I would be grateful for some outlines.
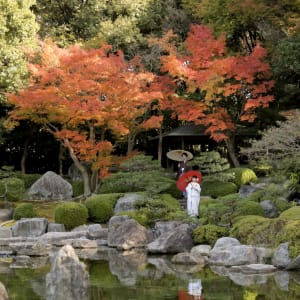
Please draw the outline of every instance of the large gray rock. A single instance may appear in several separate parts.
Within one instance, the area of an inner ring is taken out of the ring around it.
[[[193,246],[192,231],[191,227],[187,224],[183,224],[170,231],[162,234],[156,239],[152,242],[147,245],[147,251],[150,253],[173,253],[188,252]]]
[[[47,274],[46,279],[46,300],[63,300],[67,299],[78,300],[88,300],[88,294],[89,276],[85,264],[79,261],[79,259],[74,250],[70,245],[66,245],[58,251],[58,253],[52,258],[51,267],[51,271]]]
[[[205,264],[205,259],[199,255],[196,255],[189,252],[183,252],[177,254],[172,257],[171,262],[176,264],[193,265],[199,265],[204,266]]]
[[[114,216],[109,220],[108,231],[108,244],[109,246],[124,250],[135,248],[145,247],[147,243],[148,232],[146,228],[133,219],[132,219],[127,216]]]
[[[288,242],[280,244],[275,250],[272,259],[272,264],[277,267],[280,268],[286,268],[291,262],[291,260],[289,254],[289,250],[288,248],[289,244]]]
[[[258,260],[256,252],[256,248],[252,246],[242,245],[240,243],[237,239],[226,237],[224,237],[217,240],[214,247],[209,254],[209,264],[228,266],[236,266],[250,264],[257,264]]]
[[[30,188],[28,192],[29,198],[35,200],[68,200],[72,198],[73,193],[73,189],[71,184],[60,176],[55,173],[51,171],[48,171],[33,184]]]
[[[114,210],[114,214],[125,211],[131,211],[135,210],[134,206],[136,202],[145,198],[143,195],[135,193],[126,193],[123,197],[119,198],[115,206]]]
[[[45,218],[24,218],[22,219],[17,221],[12,227],[12,236],[15,237],[21,236],[22,237],[37,237],[42,235],[46,232],[48,223],[48,220]]]
[[[64,232],[66,231],[65,228],[64,224],[56,223],[48,223],[47,232]]]
[[[260,203],[260,204],[264,212],[264,216],[269,218],[273,218],[278,217],[280,213],[279,212],[277,208],[273,203],[271,200],[265,200],[261,202]]]
[[[12,219],[13,215],[13,208],[4,208],[0,209],[0,221],[2,222],[7,221]]]
[[[154,232],[155,236],[158,237],[163,234],[167,232],[169,232],[173,230],[177,227],[183,224],[181,223],[183,222],[175,221],[168,221],[162,222],[164,221],[160,221],[155,223]]]

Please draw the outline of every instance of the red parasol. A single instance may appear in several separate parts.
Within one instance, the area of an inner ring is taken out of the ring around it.
[[[202,178],[202,174],[198,171],[194,170],[192,170],[184,173],[179,177],[176,184],[178,189],[182,191],[184,191],[186,188],[189,182],[191,182],[193,176],[196,176],[198,179],[198,183],[201,183]]]

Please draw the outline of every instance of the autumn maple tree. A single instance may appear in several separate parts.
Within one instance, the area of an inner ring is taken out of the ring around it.
[[[112,143],[105,138],[108,130],[117,137],[130,134],[130,119],[144,114],[157,94],[145,89],[153,79],[153,74],[144,72],[140,67],[136,68],[135,61],[127,62],[121,51],[113,52],[109,45],[104,45],[100,48],[87,50],[75,45],[64,50],[49,42],[48,43],[41,43],[41,48],[39,52],[31,55],[31,62],[29,68],[31,75],[29,87],[14,94],[8,95],[8,99],[14,106],[7,121],[5,126],[12,128],[18,125],[21,120],[29,120],[40,125],[55,136],[66,148],[74,163],[81,173],[83,178],[85,195],[88,195],[98,187],[96,178],[105,176],[111,163]]]
[[[266,108],[274,98],[269,93],[273,86],[269,65],[265,62],[266,52],[261,46],[257,45],[250,54],[241,54],[231,55],[226,49],[224,34],[216,39],[208,27],[197,25],[192,25],[185,43],[184,51],[179,52],[175,46],[167,43],[165,38],[156,41],[160,46],[165,47],[168,54],[161,57],[162,65],[162,71],[168,73],[178,85],[184,86],[174,108],[180,120],[201,124],[206,127],[206,133],[210,134],[211,138],[218,142],[225,141],[231,159],[234,165],[239,165],[234,152],[234,140],[237,124],[254,122],[258,108]]]

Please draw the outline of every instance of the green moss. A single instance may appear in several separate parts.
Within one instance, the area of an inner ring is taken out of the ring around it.
[[[71,202],[67,202],[58,205],[55,210],[55,222],[58,223],[64,224],[66,229],[70,230],[71,229],[81,225],[86,224],[88,217],[88,210],[85,205],[81,204],[82,203]]]
[[[252,201],[247,201],[239,204],[234,215],[237,216],[253,215],[264,216],[264,212],[263,209],[259,203]]]
[[[124,212],[120,212],[115,215],[121,216],[122,215],[126,215],[135,220],[140,224],[146,227],[148,225],[149,221],[146,215],[140,212],[134,211],[128,211]]]
[[[232,168],[227,171],[230,172],[234,172],[235,176],[235,178],[233,182],[239,187],[243,185],[247,184],[254,181],[257,181],[257,177],[255,173],[252,169],[239,167],[237,168]]]
[[[214,245],[216,241],[220,238],[228,235],[228,229],[224,227],[217,226],[212,224],[208,224],[206,225],[198,226],[193,232],[193,238],[195,242],[196,243],[201,244],[205,244]]]
[[[230,236],[237,238],[241,243],[248,244],[258,244],[275,245],[275,240],[276,234],[281,231],[282,227],[284,226],[284,222],[283,222],[278,219],[272,219],[266,218],[259,216],[255,216],[247,215],[249,216],[238,217],[230,231]]]
[[[216,198],[231,194],[237,192],[237,187],[234,183],[230,182],[212,181],[204,181],[201,183],[201,187],[202,189],[201,194],[206,196],[210,196],[214,198]]]
[[[19,204],[14,210],[13,217],[14,220],[18,220],[22,218],[31,218],[35,216],[33,205],[32,203],[21,203],[23,204]]]

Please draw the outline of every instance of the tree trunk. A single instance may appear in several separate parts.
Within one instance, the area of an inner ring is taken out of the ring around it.
[[[81,164],[74,153],[74,151],[69,142],[66,138],[64,141],[66,146],[69,151],[70,156],[73,161],[75,165],[81,173],[83,179],[84,187],[84,196],[87,197],[90,195],[91,195],[90,178],[88,171],[85,166]]]
[[[235,153],[235,140],[234,136],[230,136],[225,142],[228,153],[228,156],[231,163],[234,167],[236,167],[240,166],[240,165]]]
[[[59,150],[58,161],[59,159],[59,175],[62,176],[63,176],[63,167],[64,151],[64,147],[62,143],[60,143]]]
[[[92,170],[92,173],[90,178],[90,182],[91,190],[92,192],[96,192],[96,191],[98,187],[99,180],[98,171]]]
[[[28,155],[28,146],[31,139],[31,137],[29,137],[25,140],[24,144],[24,148],[21,160],[21,170],[22,174],[25,174],[26,172],[26,162]]]
[[[127,154],[131,153],[133,151],[135,144],[135,140],[136,136],[135,134],[131,135],[129,132],[128,139],[127,150]]]
[[[158,160],[161,164],[162,158],[162,148],[163,138],[162,131],[162,127],[160,127],[159,130],[159,134],[158,149]]]

